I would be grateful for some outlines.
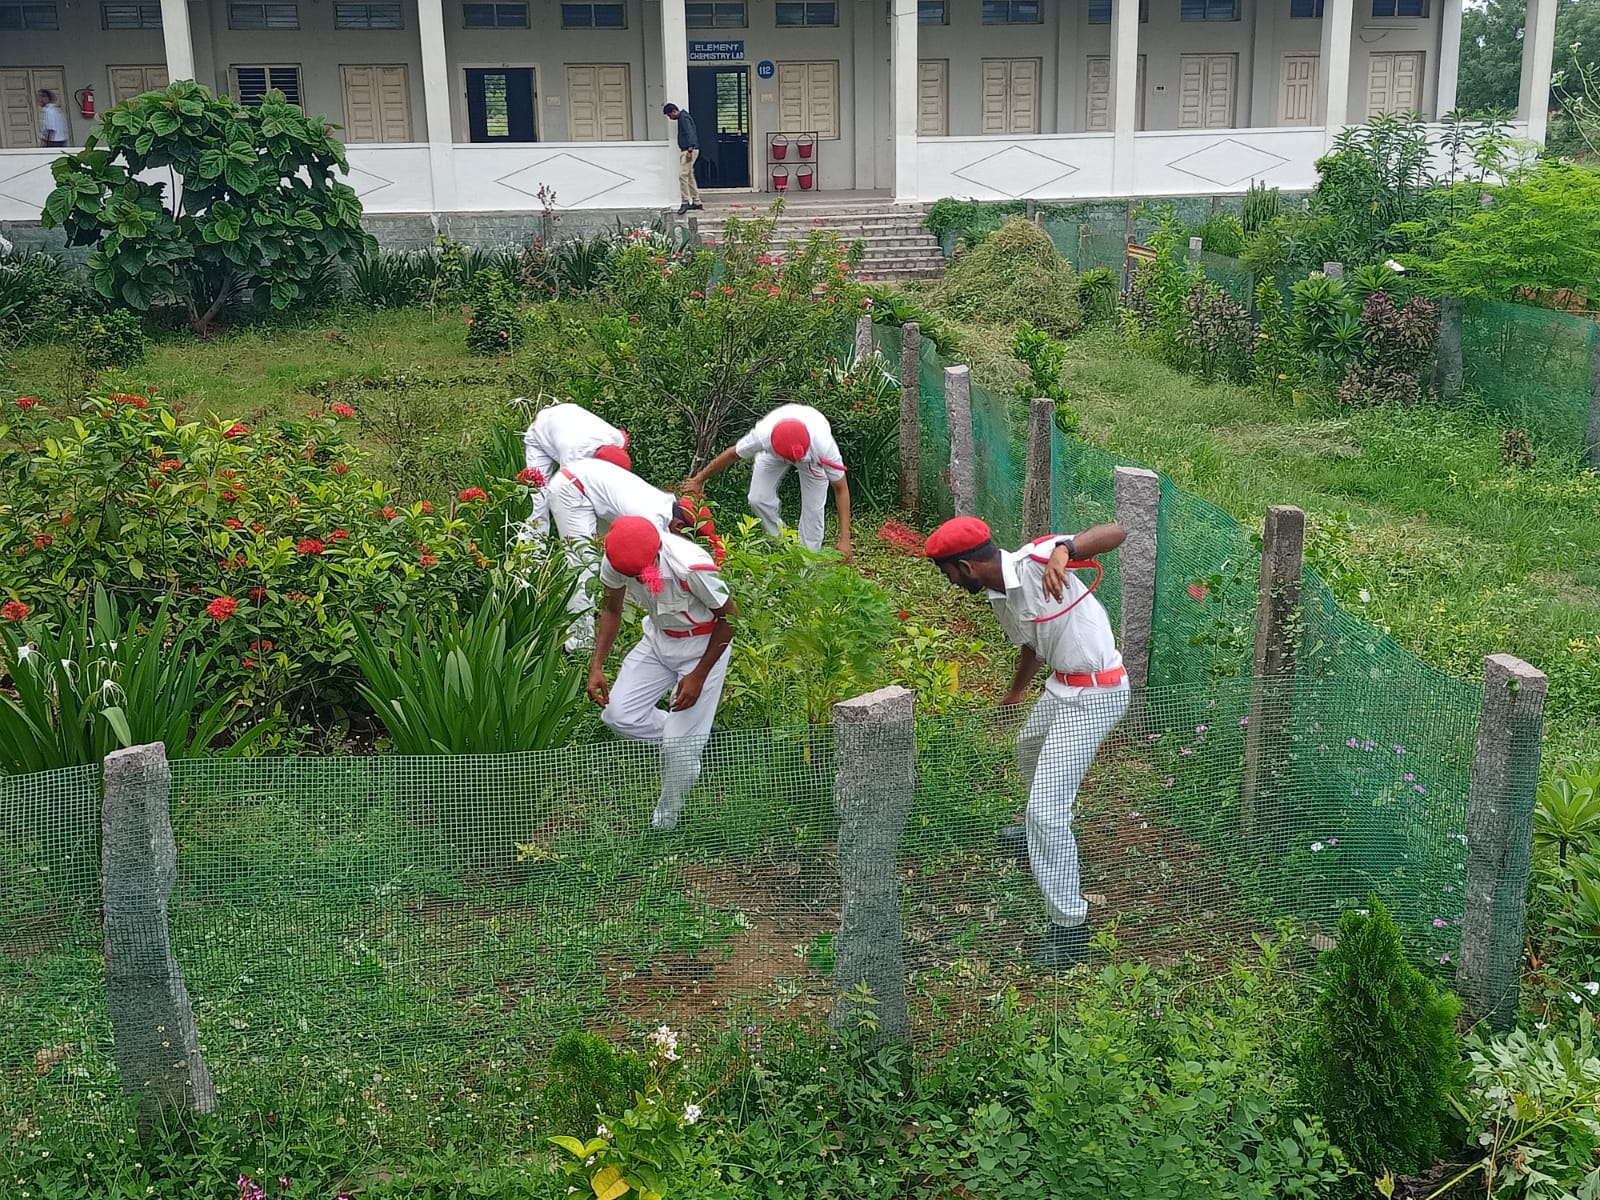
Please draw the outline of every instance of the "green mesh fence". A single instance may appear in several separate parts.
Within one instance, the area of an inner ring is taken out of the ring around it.
[[[1027,440],[1027,410],[1025,405],[981,386],[974,381],[970,389],[974,444],[977,449],[975,463],[975,495],[978,512],[992,515],[991,527],[1002,544],[1016,544],[1022,540],[1021,519]]]
[[[1043,221],[1042,226],[1051,238],[1060,254],[1079,272],[1104,267],[1120,271],[1125,257],[1126,237],[1121,230],[1110,231],[1081,222],[1053,216]]]
[[[1581,451],[1587,444],[1587,424],[1593,390],[1591,371],[1596,325],[1590,318],[1540,308],[1483,301],[1462,302],[1462,363],[1465,391],[1504,416],[1508,423],[1548,443]]]
[[[1237,259],[1202,250],[1198,261],[1204,276],[1242,304],[1250,304],[1253,293],[1253,277]]]

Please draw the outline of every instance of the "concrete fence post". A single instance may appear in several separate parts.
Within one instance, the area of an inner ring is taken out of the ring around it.
[[[691,215],[688,219],[688,231],[690,249],[697,251],[702,248],[703,244],[698,217]]]
[[[554,212],[549,208],[545,208],[542,214],[541,223],[542,238],[543,244],[547,247],[554,246],[556,239],[556,220]]]
[[[841,925],[836,949],[834,978],[836,994],[830,1020],[834,1028],[850,1028],[866,1017],[875,1022],[878,1042],[910,1040],[897,860],[899,838],[912,807],[916,770],[914,693],[894,685],[833,705],[836,758],[835,807],[839,823],[838,852],[841,887]],[[869,1006],[858,1001],[862,988],[873,998]]]
[[[139,1097],[142,1114],[147,1118],[162,1109],[214,1110],[216,1091],[202,1056],[190,998],[171,947],[167,910],[177,875],[177,851],[170,818],[171,773],[162,743],[114,751],[105,759],[102,816],[102,870],[105,979],[116,1061],[125,1090]]]
[[[1028,199],[1025,203],[1025,216],[1028,221],[1032,222],[1036,222],[1039,212],[1036,202]]]
[[[907,322],[901,329],[899,440],[900,507],[909,513],[916,513],[920,492],[920,387],[921,343],[920,325],[916,322]]]
[[[1030,540],[1052,532],[1052,487],[1053,459],[1052,448],[1054,424],[1055,402],[1048,398],[1033,398],[1030,408],[1025,464],[1022,523],[1024,540]]]
[[[975,508],[976,489],[974,437],[970,397],[970,368],[964,364],[945,368],[945,391],[950,441],[950,485],[955,515],[976,515]]]
[[[1086,222],[1080,222],[1078,226],[1078,253],[1076,261],[1072,264],[1075,270],[1081,272],[1088,269],[1085,265],[1084,260],[1089,242],[1090,234],[1090,225]]]
[[[1120,646],[1131,689],[1136,692],[1148,686],[1151,659],[1161,487],[1159,474],[1151,470],[1118,466],[1114,472],[1117,523],[1126,531],[1126,538],[1118,553],[1120,572]]]
[[[1125,244],[1133,244],[1136,236],[1136,223],[1137,201],[1131,197],[1126,201],[1125,222]]]
[[[1486,658],[1482,709],[1474,753],[1465,833],[1467,857],[1465,895],[1457,985],[1467,1016],[1499,1032],[1509,1028],[1517,1011],[1532,849],[1532,825],[1539,774],[1547,675],[1512,655],[1498,654]]]
[[[1189,237],[1187,256],[1189,262],[1194,263],[1199,263],[1203,247],[1203,238],[1197,237]]]
[[[873,322],[870,314],[862,314],[856,321],[853,346],[855,361],[859,364],[864,362],[873,355]]]
[[[1600,470],[1600,334],[1591,331],[1590,362],[1590,383],[1591,395],[1586,428],[1589,465],[1596,470]]]
[[[1456,297],[1444,297],[1441,303],[1440,330],[1436,360],[1437,391],[1441,399],[1452,400],[1460,397],[1464,384],[1463,336],[1462,323],[1462,301]]]
[[[1323,274],[1329,278],[1344,279],[1344,263],[1337,261],[1330,261],[1323,264]]]
[[[1288,729],[1296,665],[1306,517],[1300,508],[1277,504],[1266,511],[1254,639],[1254,649],[1240,815],[1240,837],[1246,842],[1263,842],[1274,824],[1270,810],[1278,779],[1286,769]]]

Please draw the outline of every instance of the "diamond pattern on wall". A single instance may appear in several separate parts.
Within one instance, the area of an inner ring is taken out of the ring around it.
[[[44,200],[55,186],[49,160],[10,175],[0,175],[0,195],[34,208],[42,208]]]
[[[1288,162],[1287,158],[1229,138],[1201,148],[1168,163],[1169,167],[1219,186],[1230,187],[1251,178],[1258,177]]]
[[[540,186],[545,183],[559,183],[558,199],[562,208],[579,206],[592,199],[634,181],[631,177],[572,154],[564,152],[543,159],[498,178],[496,182],[535,199]]]
[[[1021,198],[1077,173],[1080,167],[1027,148],[1013,145],[951,172],[955,176],[1008,198]]]
[[[364,199],[394,184],[394,181],[362,168],[352,166],[342,181],[352,188],[360,198]]]

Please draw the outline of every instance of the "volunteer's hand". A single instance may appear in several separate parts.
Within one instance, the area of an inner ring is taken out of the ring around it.
[[[679,683],[670,706],[670,711],[675,712],[684,711],[694,706],[700,697],[706,676],[696,670],[683,677]]]
[[[1002,698],[1000,702],[1002,707],[1007,707],[1021,704],[1026,700],[1028,693],[1028,688],[1020,689],[1007,692]]]
[[[596,668],[591,668],[587,684],[587,692],[597,705],[603,708],[609,704],[609,690],[607,681],[603,670]]]
[[[679,492],[684,495],[699,497],[702,495],[704,484],[697,476],[690,476],[681,481],[678,486]]]
[[[853,563],[853,551],[851,539],[847,536],[841,536],[837,542],[837,549],[847,563]]]
[[[1065,597],[1068,571],[1067,564],[1072,560],[1065,546],[1056,546],[1043,572],[1042,586],[1045,593],[1050,599],[1060,601]]]

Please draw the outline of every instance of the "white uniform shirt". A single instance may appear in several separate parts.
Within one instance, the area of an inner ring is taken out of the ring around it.
[[[52,102],[41,107],[39,121],[40,136],[42,141],[64,143],[67,139],[68,131],[66,118],[59,104]]]
[[[562,466],[546,487],[538,490],[534,498],[530,521],[536,532],[542,535],[548,528],[548,517],[552,495],[559,489],[572,488],[594,512],[597,524],[602,531],[621,515],[643,516],[665,533],[673,517],[674,497],[648,483],[632,472],[609,462],[593,458],[579,460]]]
[[[662,547],[656,563],[663,589],[653,593],[641,580],[619,574],[603,557],[598,575],[605,588],[624,588],[628,599],[646,613],[646,630],[687,631],[716,620],[716,611],[728,602],[729,593],[710,555],[691,541],[670,533],[662,534]]]
[[[548,480],[556,467],[589,458],[603,445],[625,446],[626,438],[623,432],[577,404],[561,403],[541,410],[524,433],[526,466],[536,470]]]
[[[831,481],[845,478],[846,468],[826,417],[814,407],[796,404],[785,404],[775,409],[764,417],[736,443],[735,450],[741,459],[751,459],[761,452],[774,453],[771,440],[774,427],[783,420],[800,420],[806,427],[810,436],[810,445],[798,465],[808,465]]]
[[[1045,689],[1059,695],[1071,696],[1077,691],[1054,674],[1091,674],[1123,665],[1106,612],[1076,573],[1068,572],[1064,599],[1057,601],[1047,596],[1043,588],[1044,569],[1054,549],[1054,535],[1014,552],[1001,551],[1001,565],[1005,591],[988,591],[988,600],[1007,637],[1012,643],[1033,648],[1052,672]]]

